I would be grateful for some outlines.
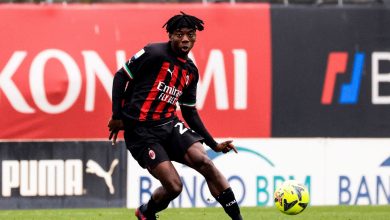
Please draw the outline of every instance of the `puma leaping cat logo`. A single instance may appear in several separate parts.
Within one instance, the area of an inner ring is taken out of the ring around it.
[[[88,173],[96,174],[97,176],[102,178],[104,179],[106,184],[109,189],[110,194],[114,194],[115,190],[112,181],[112,174],[119,161],[118,159],[114,159],[110,167],[109,171],[106,172],[98,163],[92,160],[88,160],[86,166],[87,166],[86,171]]]

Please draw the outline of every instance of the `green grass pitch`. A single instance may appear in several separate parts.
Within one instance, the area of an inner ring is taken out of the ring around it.
[[[280,213],[275,207],[245,207],[241,208],[243,216],[245,220],[330,220],[390,220],[390,205],[388,206],[310,206],[301,214],[294,216],[290,216]],[[0,220],[135,220],[134,209],[116,208],[118,209],[106,208],[99,209],[52,209],[30,210],[0,210]],[[158,214],[158,220],[230,220],[221,208],[170,208]]]

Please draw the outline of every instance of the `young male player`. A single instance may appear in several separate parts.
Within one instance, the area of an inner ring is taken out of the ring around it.
[[[115,144],[118,132],[123,129],[126,146],[140,166],[147,169],[153,176],[161,182],[161,186],[155,190],[147,204],[143,204],[137,209],[135,214],[139,220],[154,220],[156,213],[167,208],[170,202],[180,194],[183,186],[179,176],[171,161],[176,161],[194,169],[204,176],[211,193],[222,206],[227,214],[234,220],[242,220],[241,214],[233,192],[225,178],[208,157],[201,142],[204,142],[215,151],[226,153],[232,150],[238,152],[230,140],[218,144],[206,129],[202,122],[195,106],[197,85],[199,77],[197,68],[187,55],[195,44],[197,31],[203,31],[203,21],[196,17],[181,12],[168,20],[164,26],[169,36],[169,42],[149,44],[133,56],[114,76],[112,95],[112,107],[113,115],[108,125],[110,132],[110,139]],[[189,128],[177,118],[176,107],[177,101],[180,105],[182,115]]]

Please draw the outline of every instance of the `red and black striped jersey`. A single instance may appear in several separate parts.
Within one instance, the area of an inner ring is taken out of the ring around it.
[[[113,92],[113,116],[124,117],[141,121],[152,121],[170,118],[176,115],[176,107],[177,103],[188,106],[195,106],[196,100],[196,92],[199,75],[197,68],[189,58],[182,58],[177,56],[171,49],[169,42],[165,43],[155,43],[147,45],[137,53],[123,65],[123,68],[118,71],[114,79]],[[127,75],[126,83],[116,79],[118,74]],[[125,103],[117,103],[122,101],[123,99]]]

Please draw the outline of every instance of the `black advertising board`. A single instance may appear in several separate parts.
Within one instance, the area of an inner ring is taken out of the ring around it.
[[[390,133],[390,27],[390,8],[373,6],[367,7],[348,5],[341,7],[327,5],[315,7],[300,6],[292,7],[273,7],[271,11],[272,31],[272,137],[387,137]]]
[[[126,188],[127,164],[126,149],[123,142],[113,148],[109,142],[89,141],[70,141],[68,142],[0,142],[0,180],[1,184],[0,193],[0,209],[58,208],[121,207],[126,207]]]

